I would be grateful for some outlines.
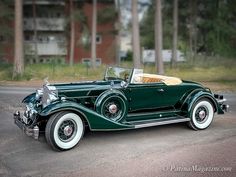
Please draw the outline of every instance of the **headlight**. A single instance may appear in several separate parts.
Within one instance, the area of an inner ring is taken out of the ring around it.
[[[38,100],[43,94],[43,90],[42,89],[38,89],[37,91],[36,89],[36,94],[35,99]]]
[[[56,93],[52,92],[48,94],[48,98],[46,102],[47,102],[47,105],[51,103],[53,101],[57,100],[58,98]]]

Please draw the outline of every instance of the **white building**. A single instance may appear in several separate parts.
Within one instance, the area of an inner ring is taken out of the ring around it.
[[[143,63],[155,63],[155,50],[143,50],[142,53],[142,59]],[[172,50],[162,50],[163,61],[166,62],[170,62],[172,57]],[[182,51],[177,50],[177,62],[181,62],[185,61],[185,58],[184,53],[180,52]]]

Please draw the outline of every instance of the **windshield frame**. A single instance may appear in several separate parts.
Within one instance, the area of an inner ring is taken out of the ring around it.
[[[129,68],[122,67],[118,67],[114,66],[116,67],[109,66],[109,68],[108,66],[105,72],[104,79],[105,81],[114,80],[119,80],[124,81],[128,83],[130,83],[131,79],[132,79],[133,71],[135,69],[131,68],[133,69]],[[117,79],[106,79],[110,76],[108,76],[108,72],[111,68],[115,68],[123,70],[125,70],[129,71],[128,79],[127,80],[123,79],[125,78],[113,77]]]

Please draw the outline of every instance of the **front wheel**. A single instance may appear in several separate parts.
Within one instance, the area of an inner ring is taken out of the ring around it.
[[[45,135],[46,139],[48,143],[53,149],[58,150],[68,150],[76,146],[82,137],[84,132],[84,124],[80,116],[72,112],[59,112],[59,113],[52,115],[48,121],[46,126]]]
[[[194,105],[192,110],[191,113],[191,122],[190,120],[189,125],[192,129],[197,130],[201,130],[205,129],[209,127],[213,119],[214,115],[214,109],[212,104],[209,100],[205,99],[201,99]]]

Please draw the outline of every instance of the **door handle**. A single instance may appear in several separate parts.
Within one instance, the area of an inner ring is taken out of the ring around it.
[[[164,92],[164,89],[157,89],[158,92]]]

